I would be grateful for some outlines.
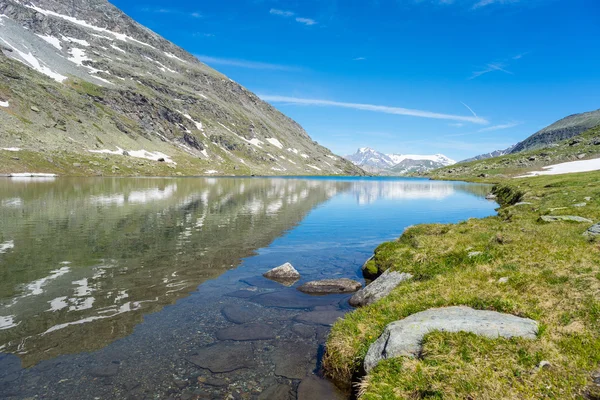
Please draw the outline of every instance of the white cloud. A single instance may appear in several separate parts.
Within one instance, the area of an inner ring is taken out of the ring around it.
[[[302,23],[308,26],[314,25],[318,23],[315,20],[308,18],[297,17],[295,20],[300,23]]]
[[[472,7],[472,9],[477,9],[491,5],[496,4],[506,4],[515,3],[519,1],[520,0],[478,0]]]
[[[291,11],[289,11],[277,9],[272,8],[270,11],[270,14],[282,16],[286,17],[290,17],[294,15],[295,15],[295,13]]]
[[[188,12],[176,9],[166,8],[149,8],[145,7],[147,8],[142,8],[142,11],[152,13],[167,14],[186,15],[195,18],[201,18],[202,14],[198,12]]]
[[[271,70],[288,71],[299,71],[303,70],[300,67],[276,64],[268,63],[246,60],[223,58],[215,57],[204,55],[195,55],[199,60],[207,64],[216,65],[224,65],[244,68],[253,69]]]
[[[356,57],[358,58],[354,58],[353,61],[362,61],[367,59],[364,57]]]
[[[299,105],[305,105],[326,106],[346,108],[384,113],[389,114],[412,116],[425,118],[450,120],[474,123],[484,125],[489,123],[485,118],[475,116],[465,116],[437,113],[428,111],[386,106],[355,103],[349,103],[316,99],[309,99],[272,95],[259,95],[263,100],[278,103],[283,103]]]
[[[521,122],[512,122],[504,124],[496,125],[480,129],[478,132],[486,132],[499,130],[508,129],[515,127],[522,124]]]
[[[462,123],[450,123],[449,126],[455,127],[459,128],[464,126],[466,124]]]

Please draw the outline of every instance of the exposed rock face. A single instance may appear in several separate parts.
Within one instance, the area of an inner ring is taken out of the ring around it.
[[[576,222],[580,223],[584,222],[591,223],[594,221],[578,216],[572,216],[568,215],[560,216],[549,216],[545,215],[540,217],[541,220],[545,222],[556,222],[561,221]]]
[[[297,270],[289,263],[286,263],[278,267],[272,269],[264,274],[263,275],[264,277],[281,283],[287,286],[290,286],[298,280],[301,276]]]
[[[386,296],[396,287],[401,283],[414,277],[408,273],[403,273],[395,271],[386,270],[385,272],[367,286],[361,289],[353,295],[349,302],[352,306],[357,307],[371,304]]]
[[[13,147],[18,141],[24,149],[38,151],[64,151],[90,155],[89,150],[106,150],[114,160],[126,160],[126,154],[135,159],[143,149],[152,153],[151,161],[173,164],[192,163],[200,172],[250,174],[363,174],[359,168],[314,142],[299,125],[237,83],[202,63],[194,56],[134,21],[106,0],[82,0],[76,1],[42,0],[27,1],[5,0],[0,3],[0,80],[3,84],[3,95],[11,105],[12,112],[0,110],[0,147]]]
[[[562,119],[539,131],[523,141],[519,143],[512,149],[511,153],[515,153],[523,151],[547,146],[554,143],[576,136],[593,127],[600,125],[600,110],[596,110],[579,114],[572,115]]]
[[[599,236],[600,234],[600,223],[596,223],[589,228],[588,229],[584,234],[584,235],[589,236]]]
[[[310,294],[323,294],[346,293],[351,293],[356,291],[361,288],[362,284],[353,280],[345,278],[339,279],[328,279],[316,281],[310,281],[297,288],[302,292]]]
[[[414,314],[402,320],[391,323],[387,326],[382,334],[370,347],[365,358],[364,365],[367,372],[374,368],[383,359],[403,356],[408,357],[416,357],[420,354],[423,337],[428,333],[433,331],[454,332],[469,332],[491,338],[505,337],[503,338],[519,337],[530,339],[535,339],[538,331],[538,325],[536,321],[507,314],[490,311],[475,310],[469,307],[457,306],[455,307],[435,308]]]

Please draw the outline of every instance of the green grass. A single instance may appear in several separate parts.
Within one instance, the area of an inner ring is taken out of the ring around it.
[[[495,191],[502,206],[497,216],[471,220],[451,225],[421,225],[410,228],[396,241],[380,245],[368,267],[379,273],[388,268],[414,274],[414,279],[401,284],[387,297],[374,304],[351,312],[334,326],[328,339],[324,365],[327,374],[337,382],[348,385],[361,369],[362,362],[369,347],[380,335],[387,324],[428,308],[455,305],[466,305],[478,309],[493,310],[536,319],[541,327],[537,340],[487,339],[464,333],[432,333],[425,338],[423,357],[419,359],[400,358],[384,361],[359,382],[361,399],[497,399],[582,398],[591,379],[589,375],[600,367],[600,240],[587,239],[583,234],[590,224],[564,222],[538,223],[539,215],[577,215],[598,221],[600,216],[600,172],[511,180],[496,186]],[[552,366],[540,370],[538,366],[541,360],[548,360]],[[519,201],[531,202],[531,205],[513,205]],[[469,257],[472,251],[482,252],[479,256]],[[508,283],[497,282],[502,277],[508,277]],[[582,202],[588,203],[583,207],[571,207]]]

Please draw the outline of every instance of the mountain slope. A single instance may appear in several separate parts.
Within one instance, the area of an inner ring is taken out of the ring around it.
[[[531,150],[547,146],[554,143],[576,136],[590,129],[600,125],[600,109],[598,110],[576,114],[566,117],[537,132],[523,141],[516,145],[510,153],[517,153],[527,150]]]
[[[368,147],[358,149],[356,153],[345,156],[345,158],[366,171],[373,173],[401,175],[416,174],[420,174],[438,168],[454,164],[455,161],[441,154],[431,155],[412,155],[390,154],[384,154]]]
[[[64,3],[53,0],[37,0],[33,3],[0,0],[0,162],[0,173],[35,168],[39,170],[71,174],[259,174],[362,174],[361,170],[314,142],[299,125],[232,80],[201,63],[193,56],[132,20],[105,0],[86,0]]]
[[[492,152],[483,154],[467,159],[458,162],[461,163],[466,163],[468,162],[482,160],[490,158],[498,157],[506,154],[510,154],[515,147],[517,145],[513,145],[508,148],[503,150],[496,150]]]

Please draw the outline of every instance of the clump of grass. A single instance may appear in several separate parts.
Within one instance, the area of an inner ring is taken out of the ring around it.
[[[335,380],[347,384],[360,373],[364,357],[369,347],[380,335],[387,324],[428,308],[457,305],[509,313],[538,320],[540,331],[537,340],[486,339],[470,334],[432,333],[426,337],[422,359],[387,359],[360,382],[360,397],[365,399],[422,398],[462,399],[467,398],[513,398],[526,399],[551,398],[581,398],[591,380],[590,375],[600,365],[600,301],[596,300],[600,291],[600,241],[582,236],[589,224],[559,222],[546,224],[538,222],[539,215],[557,207],[553,214],[577,215],[597,221],[600,214],[600,172],[539,177],[506,182],[497,188],[502,206],[499,216],[470,220],[450,225],[421,225],[408,229],[399,240],[379,247],[372,262],[378,269],[388,268],[412,273],[415,278],[400,285],[387,297],[372,305],[355,310],[335,324],[328,339],[324,364],[327,374]],[[592,197],[585,207],[571,207],[586,197]],[[550,361],[550,367],[538,368],[541,360]],[[530,206],[513,206],[518,201],[532,202]],[[474,250],[482,254],[469,257]]]

